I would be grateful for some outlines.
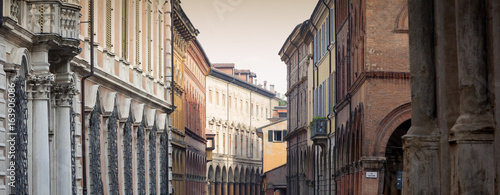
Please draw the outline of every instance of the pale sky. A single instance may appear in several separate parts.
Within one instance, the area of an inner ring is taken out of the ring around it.
[[[187,15],[193,24],[200,32],[198,38],[208,57],[212,63],[235,63],[236,69],[249,69],[257,74],[258,83],[262,84],[265,80],[270,84],[275,84],[275,90],[282,94],[286,93],[286,66],[281,60],[278,53],[286,39],[297,24],[301,23],[309,18],[318,0],[181,0],[181,5]]]

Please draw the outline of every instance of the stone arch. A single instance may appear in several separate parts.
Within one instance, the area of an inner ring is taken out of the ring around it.
[[[375,136],[371,142],[372,156],[384,156],[386,149],[387,142],[394,131],[399,125],[408,120],[411,119],[411,103],[406,103],[391,111],[380,123],[377,128],[375,132],[376,138]]]
[[[234,177],[234,173],[231,166],[230,168],[229,166],[228,177],[228,182],[235,182]]]
[[[15,66],[19,66],[19,68],[17,71],[17,75],[24,77],[26,77],[31,74],[32,70],[31,65],[31,56],[29,50],[26,48],[17,48],[13,49],[9,56],[9,63],[14,65]],[[5,69],[12,69],[14,70],[18,68],[14,67],[10,67],[6,66]]]
[[[99,114],[103,114],[104,110],[104,105],[102,96],[101,87],[100,85],[92,85],[87,88],[86,89],[85,107],[85,111],[91,111],[95,108],[97,108],[97,112],[99,112]]]
[[[236,166],[234,170],[234,180],[232,180],[236,183],[239,183],[240,181],[240,174],[241,176],[240,170],[238,166]]]
[[[207,174],[208,181],[211,183],[215,182],[215,174],[214,170],[213,165],[209,165],[208,171]]]
[[[219,165],[217,165],[215,171],[215,181],[217,182],[221,182],[222,180],[222,174],[221,169]]]
[[[247,166],[245,170],[246,178],[245,176],[245,181],[246,183],[250,183],[251,181],[252,174],[250,166]]]
[[[395,32],[404,33],[408,33],[409,29],[408,20],[408,4],[405,2],[400,11],[395,21]]]
[[[221,175],[222,181],[223,182],[228,182],[228,177],[227,170],[226,166],[223,166],[221,174],[223,175]]]

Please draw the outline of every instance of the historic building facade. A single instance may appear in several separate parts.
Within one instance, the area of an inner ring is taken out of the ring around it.
[[[401,177],[403,169],[403,162],[402,137],[409,129],[411,116],[409,74],[408,23],[407,17],[408,9],[406,0],[383,0],[371,2],[356,0],[338,0],[335,7],[336,65],[336,104],[335,108],[336,115],[335,156],[334,165],[335,169],[334,173],[337,194],[401,194]]]
[[[332,181],[333,167],[334,150],[335,116],[333,107],[335,106],[335,81],[336,65],[335,52],[334,19],[334,0],[327,1],[319,0],[309,20],[310,24],[308,27],[313,37],[312,48],[312,56],[313,60],[312,69],[312,87],[307,90],[312,92],[312,118],[310,121],[311,138],[314,143],[313,154],[314,152],[314,179],[315,183],[314,190],[315,194],[325,194],[332,193],[335,187]],[[319,127],[324,125],[324,129]]]
[[[182,9],[179,0],[174,0],[173,3],[172,21],[173,27],[173,43],[172,47],[173,55],[173,69],[171,77],[173,77],[173,94],[172,105],[175,106],[175,110],[172,114],[172,144],[173,150],[172,154],[173,170],[172,174],[173,180],[173,189],[175,194],[181,195],[186,194],[187,166],[186,158],[192,158],[187,156],[186,151],[187,146],[186,141],[186,114],[185,101],[187,97],[186,94],[186,85],[185,81],[186,73],[186,60],[188,57],[188,49],[193,40],[195,39],[199,32],[192,24]],[[194,94],[196,92],[192,91],[190,95]],[[192,123],[188,125],[191,127]]]
[[[170,50],[170,3],[155,1],[101,1],[77,0],[57,1],[3,1],[3,22],[0,28],[0,72],[1,114],[0,149],[3,155],[0,159],[0,177],[4,182],[0,188],[0,194],[102,194],[168,194],[172,192],[170,185],[170,144],[169,137],[171,104],[169,90],[170,58],[167,54]],[[95,21],[90,24],[81,21]]]
[[[186,135],[185,139],[186,147],[186,188],[185,194],[190,195],[206,194],[206,147],[205,126],[206,114],[205,97],[206,85],[205,78],[208,74],[210,69],[210,63],[200,43],[196,39],[191,41],[187,52],[185,69],[184,73],[185,93],[184,97],[185,119],[185,131]]]
[[[412,118],[411,127],[404,139],[404,157],[403,194],[498,194],[500,190],[499,186],[500,166],[500,134],[499,130],[500,118],[500,58],[498,54],[500,50],[500,2],[492,0],[476,1],[436,1],[432,0],[420,1],[408,0],[408,8],[410,53],[411,91],[412,98],[411,109]]]
[[[207,186],[208,194],[214,195],[225,194],[251,194],[260,193],[260,174],[262,174],[262,144],[263,140],[262,135],[258,135],[256,128],[270,123],[267,119],[271,116],[271,108],[278,105],[279,102],[274,93],[251,83],[247,80],[242,80],[235,75],[234,64],[213,64],[209,74],[206,79],[206,103],[207,131],[212,131],[215,135],[213,155],[213,160],[207,164]]]
[[[309,85],[308,80],[308,68],[311,62],[309,55],[312,51],[310,45],[313,37],[307,33],[309,20],[296,26],[285,42],[279,53],[281,59],[287,66],[287,90],[286,94],[288,103],[288,134],[284,138],[287,142],[287,193],[294,195],[312,194],[314,186],[313,143],[311,139],[311,135],[308,131],[308,126],[311,119],[309,115],[307,104],[309,98],[307,94]]]

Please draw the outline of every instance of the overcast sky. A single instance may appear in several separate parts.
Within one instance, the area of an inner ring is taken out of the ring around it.
[[[286,92],[286,67],[279,57],[278,53],[286,39],[296,25],[309,18],[318,0],[181,0],[182,7],[193,24],[200,32],[198,38],[208,57],[212,63],[235,63],[237,69],[249,69],[257,74],[258,83],[262,84],[265,79],[269,84],[274,84],[277,91],[282,94]]]

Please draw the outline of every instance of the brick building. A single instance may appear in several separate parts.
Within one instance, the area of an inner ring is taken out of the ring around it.
[[[210,68],[210,63],[201,45],[197,39],[191,41],[187,50],[186,63],[184,74],[185,93],[184,97],[185,119],[185,129],[186,137],[184,138],[186,143],[186,188],[185,194],[190,195],[205,194],[206,178],[206,149],[205,122],[206,118],[205,115],[206,111],[205,100],[206,75],[208,75]]]
[[[308,132],[308,126],[310,118],[307,104],[308,98],[308,68],[311,61],[309,57],[310,52],[310,44],[313,38],[307,34],[308,20],[297,25],[286,40],[279,52],[281,59],[287,66],[287,90],[286,94],[288,103],[288,134],[284,138],[287,142],[287,163],[286,170],[287,176],[287,193],[294,195],[311,194],[314,185],[313,181],[314,177],[313,172],[313,143]]]
[[[336,67],[337,76],[336,83],[336,104],[335,108],[336,115],[335,156],[334,160],[336,188],[338,194],[393,194],[402,192],[397,180],[401,179],[403,154],[401,136],[407,133],[410,126],[411,110],[410,103],[408,29],[407,15],[408,9],[406,0],[381,0],[377,1],[343,0],[338,0],[335,11],[336,55],[337,60]]]

